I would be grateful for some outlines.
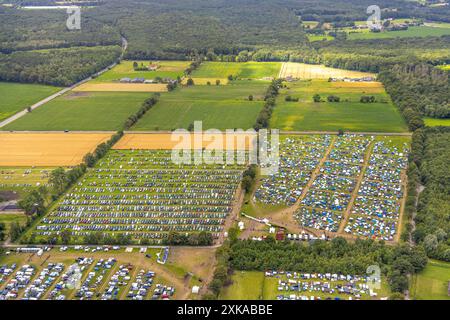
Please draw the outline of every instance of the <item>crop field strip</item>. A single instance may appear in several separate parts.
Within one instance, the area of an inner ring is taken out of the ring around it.
[[[280,148],[280,171],[276,176],[264,177],[255,193],[255,199],[261,204],[280,204],[287,207],[278,212],[274,217],[291,213],[303,229],[317,235],[314,230],[321,230],[330,235],[340,235],[354,237],[368,237],[390,241],[398,241],[398,230],[401,223],[406,186],[405,175],[408,146],[406,138],[376,136],[346,135],[333,138],[321,138],[327,143],[314,151],[306,149],[301,138],[293,139],[291,135],[283,141]],[[302,170],[305,154],[321,160]],[[374,185],[379,185],[382,191],[377,193],[373,190]],[[290,182],[286,177],[294,177]],[[304,138],[307,142],[311,136]],[[391,173],[395,178],[389,178]],[[328,149],[325,153],[323,147]]]
[[[2,147],[0,149],[0,167],[30,167],[34,166],[43,167],[66,166],[74,166],[80,164],[83,158],[88,152],[92,152],[98,145],[106,141],[111,137],[112,133],[64,133],[60,132],[32,133],[16,132],[12,133],[6,132],[0,132],[0,143]]]
[[[245,165],[177,165],[171,162],[171,151],[135,151],[113,150],[94,168],[90,170],[80,183],[67,193],[51,212],[41,220],[33,231],[38,237],[54,235],[67,228],[72,231],[73,236],[79,239],[91,232],[126,233],[137,239],[147,239],[155,243],[161,243],[169,231],[188,232],[210,231],[217,239],[223,230],[223,225],[232,209],[232,204]]]
[[[240,133],[220,134],[216,135],[205,132],[201,133],[197,137],[196,133],[147,133],[127,132],[113,147],[114,150],[161,150],[184,149],[192,149],[197,139],[201,139],[201,148],[206,150],[215,148],[222,149],[229,151],[240,150],[253,150],[256,137],[256,133]]]

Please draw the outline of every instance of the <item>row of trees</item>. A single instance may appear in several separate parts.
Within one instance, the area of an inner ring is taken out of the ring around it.
[[[170,232],[163,242],[166,245],[173,245],[180,246],[178,245],[201,246],[209,246],[213,244],[213,238],[211,233],[202,231],[198,233],[189,233],[191,234],[175,232]]]
[[[153,96],[145,100],[140,108],[135,114],[130,116],[125,122],[124,126],[124,130],[127,130],[131,128],[138,120],[144,116],[146,112],[150,110],[158,101],[160,94],[156,92]]]
[[[282,84],[282,79],[278,79],[272,81],[265,94],[265,103],[263,108],[259,114],[253,129],[257,130],[257,131],[264,128],[268,128],[273,109],[276,103],[276,98],[279,92],[279,90]]]

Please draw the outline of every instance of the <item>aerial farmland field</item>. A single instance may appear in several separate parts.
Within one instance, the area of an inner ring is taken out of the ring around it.
[[[133,67],[133,62],[137,62],[139,65],[143,64],[147,65],[151,64],[150,61],[129,61],[123,61],[112,69],[111,69],[90,82],[95,83],[101,82],[104,83],[116,82],[123,78],[143,78],[147,80],[154,79],[157,77],[175,79],[184,75],[184,70],[189,66],[190,62],[188,61],[151,61],[153,64],[157,64],[160,67],[155,71],[135,71]]]
[[[342,78],[347,77],[352,78],[371,77],[375,77],[375,74],[355,71],[339,69],[327,67],[323,65],[316,65],[300,63],[290,62],[286,62],[282,64],[281,69],[279,74],[279,78],[284,78],[289,77],[301,79],[327,79],[331,77],[338,78]]]
[[[50,86],[31,84],[10,83],[0,82],[0,96],[2,97],[0,103],[0,121],[5,119],[20,111],[25,109],[35,103],[55,93],[61,89],[59,88]]]
[[[245,129],[252,128],[264,103],[263,96],[268,83],[264,81],[234,81],[230,84],[226,86],[195,86],[178,88],[174,91],[166,94],[162,94],[158,103],[148,112],[144,116],[132,129],[138,131],[165,130],[171,130],[181,128],[187,129],[195,121],[203,121],[203,129],[232,129],[236,128]],[[249,95],[253,95],[253,101],[249,101]]]
[[[260,79],[269,77],[273,78],[277,78],[282,63],[276,62],[244,62],[240,63],[228,62],[205,62],[200,67],[192,73],[192,78],[209,78],[213,80],[219,78],[226,78],[231,75],[241,79]]]
[[[450,263],[435,260],[431,260],[423,271],[415,276],[412,280],[411,288],[410,288],[412,299],[419,300],[439,299],[440,300],[450,300],[448,293],[448,276],[450,273]]]
[[[92,152],[98,145],[108,140],[112,134],[110,133],[18,133],[0,132],[0,139],[1,146],[0,151],[0,167],[27,167],[74,166],[80,164],[83,158],[88,152]]]
[[[108,131],[121,129],[123,124],[127,118],[138,110],[145,99],[150,97],[151,93],[146,93],[138,92],[134,93],[112,92],[70,92],[53,100],[21,118],[4,127],[3,130],[48,131],[78,130],[89,131]]]
[[[130,83],[100,83],[90,82],[81,85],[72,90],[74,92],[167,92],[167,84],[152,84]]]
[[[323,80],[305,81],[286,83],[286,88],[281,89],[271,121],[271,127],[286,131],[336,131],[340,129],[356,132],[360,131],[369,132],[407,132],[407,127],[398,110],[393,104],[380,83],[366,82],[356,83],[338,82],[330,82]],[[361,96],[374,96],[376,101],[372,103],[360,103]],[[340,102],[328,102],[327,97],[332,95],[340,97]],[[314,102],[312,97],[316,94],[320,94],[322,102]],[[298,100],[299,101],[286,101],[287,95]]]

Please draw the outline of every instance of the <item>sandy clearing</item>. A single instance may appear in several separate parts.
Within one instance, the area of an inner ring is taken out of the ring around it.
[[[167,84],[154,84],[132,83],[86,83],[79,86],[72,90],[74,92],[167,92]]]
[[[331,77],[340,78],[348,77],[350,78],[375,77],[375,74],[355,71],[346,70],[342,69],[330,68],[323,65],[315,65],[299,63],[289,62],[285,62],[282,66],[279,77],[284,78],[290,76],[294,78],[307,79],[327,79]]]
[[[251,142],[256,138],[256,134],[244,133],[235,133],[228,135],[222,134],[214,135],[206,133],[201,134],[187,133],[127,133],[122,138],[113,148],[119,150],[136,149],[153,150],[157,150],[161,149],[165,150],[178,149],[199,149],[194,146],[200,146],[200,148],[210,149],[222,149],[223,146],[225,150],[253,150],[253,145]]]
[[[111,137],[111,133],[20,133],[0,132],[0,167],[15,166],[13,167],[24,166],[72,166],[80,164],[83,158],[88,152],[92,152],[98,145],[106,141]]]

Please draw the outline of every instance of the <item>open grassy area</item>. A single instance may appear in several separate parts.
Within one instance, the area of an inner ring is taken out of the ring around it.
[[[431,118],[425,117],[424,120],[425,124],[430,127],[439,126],[450,126],[450,119],[443,119]]]
[[[287,88],[282,89],[278,98],[271,120],[271,127],[286,131],[336,131],[340,129],[358,132],[406,132],[407,128],[400,113],[395,107],[381,85],[372,83],[359,83],[329,82],[325,80],[314,80],[291,83],[287,83]],[[375,103],[360,103],[361,96],[373,96],[377,99]],[[340,102],[327,102],[327,98],[330,94],[340,97]],[[319,93],[323,102],[317,103],[313,101],[313,96]],[[298,102],[288,102],[284,100],[288,95],[299,100]]]
[[[334,39],[334,37],[329,35],[320,35],[308,34],[307,36],[309,41],[311,42],[324,41],[329,41]]]
[[[247,129],[253,126],[260,111],[263,105],[263,95],[268,83],[259,81],[234,81],[226,86],[196,86],[179,88],[172,92],[161,95],[160,101],[133,127],[133,130],[169,130],[181,128],[187,129],[194,121],[203,121],[203,129],[232,129],[236,128]],[[253,101],[248,100],[249,95],[253,95]]]
[[[223,62],[204,62],[198,69],[193,72],[192,77],[197,78],[226,78],[230,75],[244,79],[260,79],[266,77],[277,77],[282,64],[278,62],[247,62],[243,63]]]
[[[421,26],[413,26],[408,28],[408,30],[390,31],[374,33],[375,32],[369,32],[369,30],[364,28],[363,32],[349,32],[348,37],[349,40],[374,39],[396,38],[415,37],[437,37],[446,35],[450,35],[450,28],[441,27]]]
[[[117,130],[121,128],[125,120],[139,109],[142,103],[146,98],[150,97],[151,93],[129,93],[97,92],[93,93],[81,92],[76,93],[70,92],[53,100],[3,128],[5,130],[57,131],[64,130],[94,130],[98,131],[109,130]]]
[[[435,260],[430,260],[424,270],[420,273],[414,276],[411,283],[411,289],[410,291],[412,299],[423,300],[450,300],[450,297],[447,292],[450,279],[450,263],[443,262]]]
[[[0,82],[0,121],[3,120],[43,99],[57,92],[60,88],[50,86],[30,84],[8,83],[4,82]]]
[[[15,222],[20,223],[18,224],[23,225],[26,223],[27,219],[26,215],[22,213],[0,213],[0,223],[4,223],[6,227],[6,234],[8,234],[11,224]]]
[[[121,63],[92,81],[90,82],[111,82],[120,80],[122,78],[138,78],[153,79],[157,77],[176,79],[179,75],[180,77],[184,74],[184,70],[190,65],[190,61],[152,61],[152,63],[159,65],[158,70],[154,71],[135,71],[133,67],[133,61],[122,61]],[[136,61],[140,66],[142,62],[145,65],[149,65],[151,61]]]
[[[224,288],[219,297],[219,299],[224,300],[262,300],[263,294],[263,290],[265,279],[263,272],[253,271],[235,271],[232,277],[232,284],[229,286]]]

